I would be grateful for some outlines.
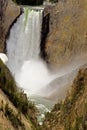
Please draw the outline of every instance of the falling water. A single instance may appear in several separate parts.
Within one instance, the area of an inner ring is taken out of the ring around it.
[[[7,53],[9,60],[8,65],[10,69],[12,72],[12,73],[16,74],[19,70],[23,64],[23,62],[28,60],[35,59],[37,56],[38,58],[39,51],[40,35],[41,28],[42,16],[42,10],[38,11],[30,10],[27,8],[26,9],[25,7],[24,12],[17,21],[17,24],[16,22],[11,30],[10,37],[7,42]]]
[[[29,91],[29,94],[34,94],[39,95],[39,90],[49,83],[53,78],[55,76],[51,76],[49,72],[45,63],[41,60],[39,56],[40,50],[40,42],[41,32],[42,18],[42,14],[43,10],[41,9],[37,10],[26,8],[25,8],[23,13],[14,25],[11,30],[9,39],[7,41],[7,48],[8,62],[8,66],[15,78],[15,79],[19,86],[23,88],[28,94]]]

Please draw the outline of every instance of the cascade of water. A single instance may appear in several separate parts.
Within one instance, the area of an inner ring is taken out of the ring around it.
[[[21,87],[27,91],[29,91],[29,93],[38,94],[39,90],[42,87],[48,84],[53,78],[54,77],[50,75],[46,65],[40,58],[39,56],[40,50],[40,41],[41,33],[42,15],[42,10],[37,10],[26,8],[25,7],[24,12],[17,21],[12,28],[11,31],[9,39],[7,41],[7,54],[9,61],[8,59],[8,64],[7,64],[12,73],[15,77],[16,81]]]
[[[12,72],[12,73],[16,73],[21,67],[24,61],[29,60],[33,58],[34,58],[38,57],[39,51],[39,44],[37,43],[40,43],[40,33],[41,29],[42,15],[42,10],[39,11],[29,10],[29,8],[25,8],[24,11],[25,13],[21,15],[19,19],[18,18],[16,25],[15,23],[11,31],[10,36],[10,37],[7,42],[7,54],[9,59],[8,66]]]

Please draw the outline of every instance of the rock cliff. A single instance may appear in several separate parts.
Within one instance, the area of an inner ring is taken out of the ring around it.
[[[64,66],[70,64],[71,64],[74,62],[79,62],[85,61],[87,54],[87,16],[87,1],[85,0],[84,1],[80,0],[68,0],[64,1],[60,0],[55,6],[50,9],[48,7],[48,11],[46,8],[45,10],[45,14],[49,13],[50,16],[49,21],[49,31],[48,36],[47,36],[45,45],[46,59],[50,64],[58,68],[59,67]]]
[[[5,44],[6,36],[10,27],[14,21],[15,19],[16,21],[16,18],[20,15],[21,11],[20,7],[15,4],[10,0],[0,0],[0,52],[4,52],[5,50]]]

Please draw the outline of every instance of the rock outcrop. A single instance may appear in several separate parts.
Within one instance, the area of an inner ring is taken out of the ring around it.
[[[19,15],[20,15],[21,11],[20,7],[15,4],[10,0],[0,0],[0,52],[4,52],[5,50],[5,44],[6,36],[10,27],[15,20],[16,20]]]
[[[85,60],[87,56],[87,16],[87,0],[81,1],[83,0],[68,0],[64,1],[60,0],[55,6],[50,9],[48,7],[48,12],[50,13],[49,30],[49,32],[46,41],[45,48],[46,56],[47,54],[46,60],[52,65],[58,68],[59,67],[66,66],[64,65],[70,64],[74,62],[81,62]],[[46,12],[47,14],[47,9]]]

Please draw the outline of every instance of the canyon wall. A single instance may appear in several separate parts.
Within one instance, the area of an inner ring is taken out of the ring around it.
[[[14,21],[15,19],[16,21],[16,18],[20,15],[21,11],[20,7],[15,4],[10,0],[1,0],[0,3],[0,52],[4,52],[5,50],[5,44],[6,36],[8,32],[8,31],[10,28],[10,27]]]
[[[52,7],[48,8],[45,9],[45,15],[49,13],[50,16],[49,21],[49,32],[46,39],[45,48],[46,58],[47,62],[54,66],[58,68],[59,67],[64,66],[68,64],[70,64],[74,62],[81,62],[85,61],[87,54],[87,16],[87,1],[85,0],[84,1],[80,0],[68,0],[64,1],[60,0],[57,4]]]
[[[70,90],[68,92],[66,98],[62,101],[56,104],[53,109],[51,113],[47,113],[46,116],[46,118],[42,127],[41,126],[41,130],[86,130],[87,128],[87,66],[85,69],[85,67],[82,69],[80,69],[75,79],[74,80]]]

